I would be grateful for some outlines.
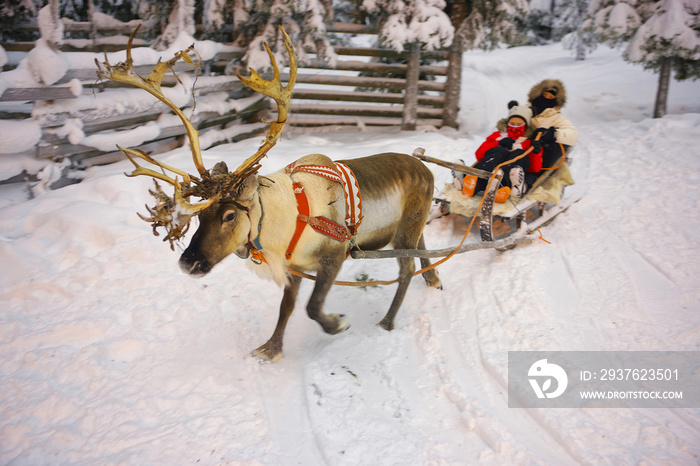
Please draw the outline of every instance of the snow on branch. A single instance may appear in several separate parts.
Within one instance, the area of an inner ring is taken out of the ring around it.
[[[168,24],[163,32],[153,45],[156,50],[163,50],[173,45],[178,38],[183,33],[190,37],[194,36],[196,28],[194,19],[195,7],[195,0],[178,0],[172,4],[174,5],[168,20]]]
[[[365,0],[360,7],[368,13],[378,13],[385,18],[380,21],[380,39],[383,44],[397,51],[403,51],[406,44],[415,43],[421,43],[426,50],[433,50],[449,46],[454,38],[454,28],[448,15],[443,11],[446,3],[442,0],[409,0],[405,2],[398,0]]]
[[[700,33],[691,26],[697,27],[697,17],[693,17],[688,11],[693,11],[686,7],[684,0],[663,0],[657,8],[656,12],[637,29],[625,52],[626,58],[633,62],[650,62],[663,57],[674,57],[689,60],[700,60]]]

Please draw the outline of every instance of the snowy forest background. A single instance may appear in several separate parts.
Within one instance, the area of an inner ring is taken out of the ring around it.
[[[0,40],[5,41],[32,41],[40,38],[50,47],[56,49],[73,34],[64,32],[65,21],[91,22],[95,27],[89,34],[95,44],[115,39],[98,37],[97,26],[108,20],[144,24],[145,37],[158,51],[168,48],[182,32],[197,39],[230,43],[248,49],[240,64],[258,69],[268,67],[267,58],[262,51],[261,43],[281,44],[276,25],[282,25],[295,38],[301,66],[307,59],[307,53],[314,53],[332,67],[337,59],[331,46],[349,39],[327,32],[334,22],[361,24],[376,28],[380,46],[400,51],[416,44],[427,51],[444,48],[460,53],[467,50],[480,49],[490,50],[500,45],[519,46],[561,41],[581,61],[600,43],[625,46],[624,59],[659,72],[659,87],[654,117],[665,115],[668,87],[672,74],[678,80],[700,78],[700,4],[693,0],[450,0],[303,0],[171,0],[162,2],[113,0],[4,0],[0,9]],[[43,33],[23,26],[32,24],[44,25]],[[0,66],[8,60],[0,47]],[[453,69],[459,69],[459,63],[450,62]]]

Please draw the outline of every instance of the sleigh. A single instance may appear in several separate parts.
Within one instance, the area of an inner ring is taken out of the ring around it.
[[[544,171],[523,197],[518,200],[510,199],[503,203],[494,203],[496,192],[500,184],[501,176],[458,163],[446,161],[426,156],[419,147],[412,155],[423,161],[439,165],[463,173],[491,181],[483,193],[471,197],[465,196],[455,184],[446,184],[436,199],[436,205],[430,219],[453,215],[469,218],[478,217],[479,233],[483,243],[500,250],[507,249],[527,240],[528,235],[547,223],[574,203],[579,200],[579,196],[564,197],[565,187],[575,184],[569,168],[569,151],[564,153],[553,169]]]

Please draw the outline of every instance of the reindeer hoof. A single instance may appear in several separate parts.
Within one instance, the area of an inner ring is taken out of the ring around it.
[[[332,335],[338,334],[343,332],[349,329],[350,325],[346,318],[344,314],[329,314],[327,317],[327,325],[321,324],[325,332]]]
[[[274,348],[269,342],[252,351],[251,355],[259,359],[264,362],[275,363],[282,359],[282,350],[278,348]]]
[[[394,325],[393,320],[381,319],[383,320],[378,323],[378,325],[387,331],[391,331],[394,329]]]
[[[425,281],[428,286],[443,290],[442,283],[438,275],[433,269],[429,271],[424,273],[423,276]]]
[[[323,331],[330,335],[336,335],[340,333],[345,331],[350,328],[350,324],[345,317],[345,314],[329,314],[323,316],[323,319],[313,319],[320,324]]]
[[[428,285],[435,288],[439,290],[443,290],[443,286],[441,281],[438,278],[436,281],[427,283]]]

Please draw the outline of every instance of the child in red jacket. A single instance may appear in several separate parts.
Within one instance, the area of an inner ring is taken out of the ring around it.
[[[538,173],[542,168],[542,144],[538,141],[532,141],[527,138],[531,135],[530,121],[532,117],[532,110],[525,106],[518,106],[517,101],[512,101],[508,104],[509,110],[508,116],[497,123],[497,131],[491,134],[476,151],[477,162],[473,167],[491,172],[499,165],[522,154],[532,146],[533,150],[526,156],[501,168],[505,174],[501,182],[503,186],[497,191],[496,202],[505,202],[510,196],[521,198],[527,188],[525,181],[525,172]],[[487,180],[481,179],[471,175],[466,175],[462,183],[462,193],[470,197],[486,188]]]

